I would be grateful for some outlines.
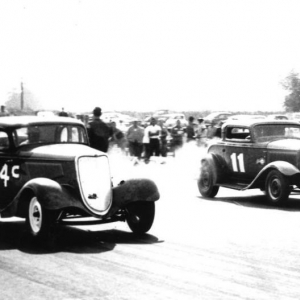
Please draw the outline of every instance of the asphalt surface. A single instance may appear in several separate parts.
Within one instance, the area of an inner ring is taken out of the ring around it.
[[[168,157],[166,164],[153,161],[135,166],[129,161],[120,160],[117,156],[112,156],[112,175],[115,182],[122,178],[141,177],[153,178],[161,191],[161,198],[156,204],[156,216],[154,224],[149,233],[139,237],[132,234],[125,223],[115,223],[103,225],[79,227],[63,227],[58,232],[55,242],[49,246],[36,244],[26,239],[24,232],[24,221],[19,219],[5,219],[0,222],[0,299],[174,299],[300,299],[300,197],[293,196],[286,207],[271,207],[266,204],[263,193],[258,190],[240,192],[221,188],[215,200],[204,199],[199,194],[196,183],[198,168],[198,158],[196,154],[182,152],[175,157]]]

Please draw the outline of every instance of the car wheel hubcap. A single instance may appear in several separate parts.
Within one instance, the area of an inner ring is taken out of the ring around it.
[[[203,188],[208,189],[210,185],[210,178],[209,173],[208,171],[204,171],[202,174],[202,182]]]
[[[32,230],[34,233],[38,233],[41,229],[42,223],[42,210],[41,206],[36,197],[33,197],[31,201],[29,207],[29,220],[30,226]]]
[[[273,179],[275,180],[272,180],[270,187],[270,193],[274,199],[278,198],[279,197],[281,192],[281,188],[280,181],[277,179]]]

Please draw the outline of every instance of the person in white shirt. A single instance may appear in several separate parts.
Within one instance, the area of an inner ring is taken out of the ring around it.
[[[156,124],[156,120],[155,118],[151,118],[151,120],[150,124],[147,129],[149,138],[149,157],[154,156],[152,155],[159,156],[160,154],[160,140],[161,128],[160,126]]]

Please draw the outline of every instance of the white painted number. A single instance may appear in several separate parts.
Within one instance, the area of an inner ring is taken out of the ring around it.
[[[4,182],[4,187],[7,187],[7,184],[10,179],[10,176],[8,174],[8,165],[6,164],[4,164],[0,172],[0,180],[1,178]],[[20,175],[17,173],[15,172],[21,167],[17,166],[13,166],[11,172],[12,177],[17,178],[19,178]]]
[[[233,170],[235,172],[239,172],[240,169],[240,172],[245,172],[244,161],[244,157],[243,153],[242,153],[237,156],[236,153],[232,153],[230,157],[231,159]],[[239,170],[238,168],[239,166]]]
[[[4,182],[4,186],[7,187],[7,181],[11,178],[8,175],[8,166],[5,164],[2,168],[0,172],[0,177]]]
[[[19,178],[20,176],[20,174],[15,172],[17,171],[15,170],[19,170],[20,166],[13,166],[12,169],[12,176],[15,178]]]

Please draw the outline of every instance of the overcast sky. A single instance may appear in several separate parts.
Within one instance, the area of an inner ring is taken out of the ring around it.
[[[96,105],[106,110],[123,110],[146,111],[166,108],[174,110],[281,110],[285,93],[279,83],[292,70],[300,71],[300,1],[284,0],[209,0],[205,1],[175,0],[105,0],[62,0],[36,1],[1,0],[0,5],[0,90],[1,102],[5,102],[9,91],[19,86],[22,79],[26,88],[38,97],[45,107],[78,111],[92,110]]]

